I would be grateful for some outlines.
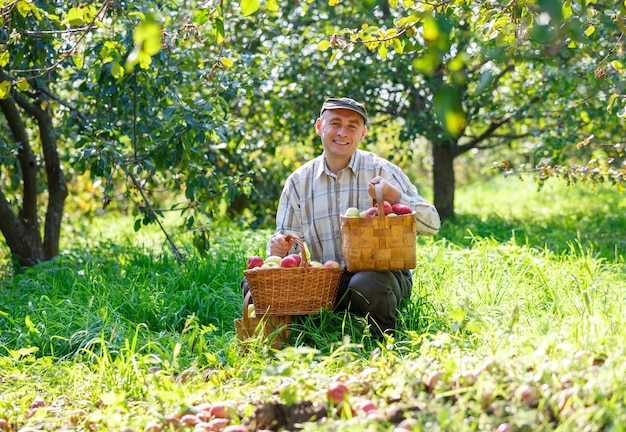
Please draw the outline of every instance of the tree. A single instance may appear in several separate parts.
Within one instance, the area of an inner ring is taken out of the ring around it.
[[[411,143],[418,139],[427,139],[432,149],[434,202],[443,218],[454,217],[455,159],[468,152],[521,143],[530,145],[537,161],[548,167],[563,161],[562,150],[570,144],[582,142],[597,130],[608,140],[619,138],[623,125],[617,115],[606,116],[607,103],[614,114],[622,86],[617,86],[610,103],[602,94],[608,89],[593,77],[601,55],[603,65],[610,65],[623,82],[623,71],[617,54],[622,48],[623,14],[591,2],[589,6],[547,0],[536,2],[510,2],[503,6],[489,2],[445,1],[436,3],[383,1],[325,6],[324,2],[301,3],[285,9],[277,21],[283,30],[284,49],[307,55],[285,56],[278,68],[264,108],[286,121],[273,123],[287,138],[295,136],[309,140],[312,135],[299,127],[310,128],[311,105],[320,106],[324,97],[333,94],[348,94],[366,101],[377,122],[384,123],[398,116],[403,122],[396,154],[411,153]]]
[[[17,265],[30,265],[57,256],[68,183],[65,176],[86,172],[102,181],[104,206],[122,200],[134,200],[137,209],[136,230],[145,224],[159,223],[164,210],[182,211],[187,229],[196,229],[197,245],[204,252],[210,240],[208,225],[212,214],[221,210],[221,205],[249,187],[249,164],[245,148],[237,147],[236,135],[241,134],[240,120],[229,116],[230,103],[237,94],[253,91],[264,72],[258,57],[230,45],[226,24],[237,25],[240,10],[223,7],[221,2],[184,2],[178,1],[132,2],[104,0],[98,3],[16,0],[1,3],[0,74],[0,104],[8,129],[0,133],[0,180],[0,229]],[[159,190],[167,190],[167,197],[174,199],[164,208],[158,207],[167,201],[159,196]],[[183,257],[169,234],[165,232],[176,255]],[[42,214],[45,219],[42,240],[40,225]],[[38,201],[45,199],[47,203],[44,212]],[[39,168],[45,165],[45,177]]]

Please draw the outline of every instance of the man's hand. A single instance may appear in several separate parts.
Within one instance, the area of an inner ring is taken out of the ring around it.
[[[396,203],[400,198],[401,192],[383,178],[380,176],[376,176],[369,182],[368,187],[368,192],[372,199],[376,201],[375,184],[380,184],[382,190],[383,200],[388,202],[392,204]]]
[[[269,251],[270,255],[274,255],[284,257],[288,254],[292,247],[294,242],[293,238],[287,239],[284,235],[278,234],[271,238],[269,247]]]

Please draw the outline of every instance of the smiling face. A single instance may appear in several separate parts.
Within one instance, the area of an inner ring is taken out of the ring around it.
[[[317,135],[321,137],[326,161],[330,170],[336,173],[347,166],[352,156],[365,136],[366,131],[365,120],[361,115],[354,111],[347,109],[334,109],[324,111],[317,120],[315,126]]]

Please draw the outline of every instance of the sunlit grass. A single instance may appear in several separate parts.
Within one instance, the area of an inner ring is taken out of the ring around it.
[[[504,179],[458,190],[456,220],[447,222],[435,238],[420,238],[412,298],[402,308],[398,334],[381,343],[372,339],[363,320],[342,312],[297,318],[286,350],[274,353],[259,338],[249,342],[244,352],[235,337],[233,320],[241,315],[240,283],[246,255],[263,252],[269,231],[242,232],[234,227],[214,227],[208,258],[196,257],[187,233],[175,235],[188,260],[178,263],[160,234],[151,227],[135,236],[131,218],[108,217],[68,227],[62,255],[53,261],[0,279],[0,419],[8,419],[15,430],[26,426],[48,430],[77,429],[142,430],[147,424],[191,412],[197,403],[234,400],[239,408],[235,423],[252,418],[255,404],[272,400],[288,405],[302,400],[326,405],[327,385],[340,377],[348,383],[355,405],[359,398],[368,397],[387,413],[384,419],[353,418],[330,407],[325,425],[306,424],[303,430],[391,430],[390,411],[397,407],[432,430],[494,430],[500,423],[511,423],[519,430],[621,430],[626,421],[622,381],[626,362],[626,270],[624,259],[625,208],[620,195],[607,189],[594,194],[583,188],[549,183],[538,193],[534,184]],[[523,386],[531,386],[536,393],[529,403],[519,393]],[[32,408],[38,398],[43,399],[45,412]],[[438,376],[439,384],[430,386],[432,376]],[[176,223],[167,225],[175,233]]]

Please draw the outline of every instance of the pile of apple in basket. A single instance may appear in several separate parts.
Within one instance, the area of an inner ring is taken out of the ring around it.
[[[258,256],[248,257],[248,268],[244,273],[257,315],[278,315],[287,316],[319,313],[321,307],[334,311],[337,292],[343,270],[338,262],[330,260],[323,263],[308,260],[305,244],[298,236],[288,235],[298,246],[299,254],[291,254],[283,258],[276,256],[269,256],[264,259]]]

